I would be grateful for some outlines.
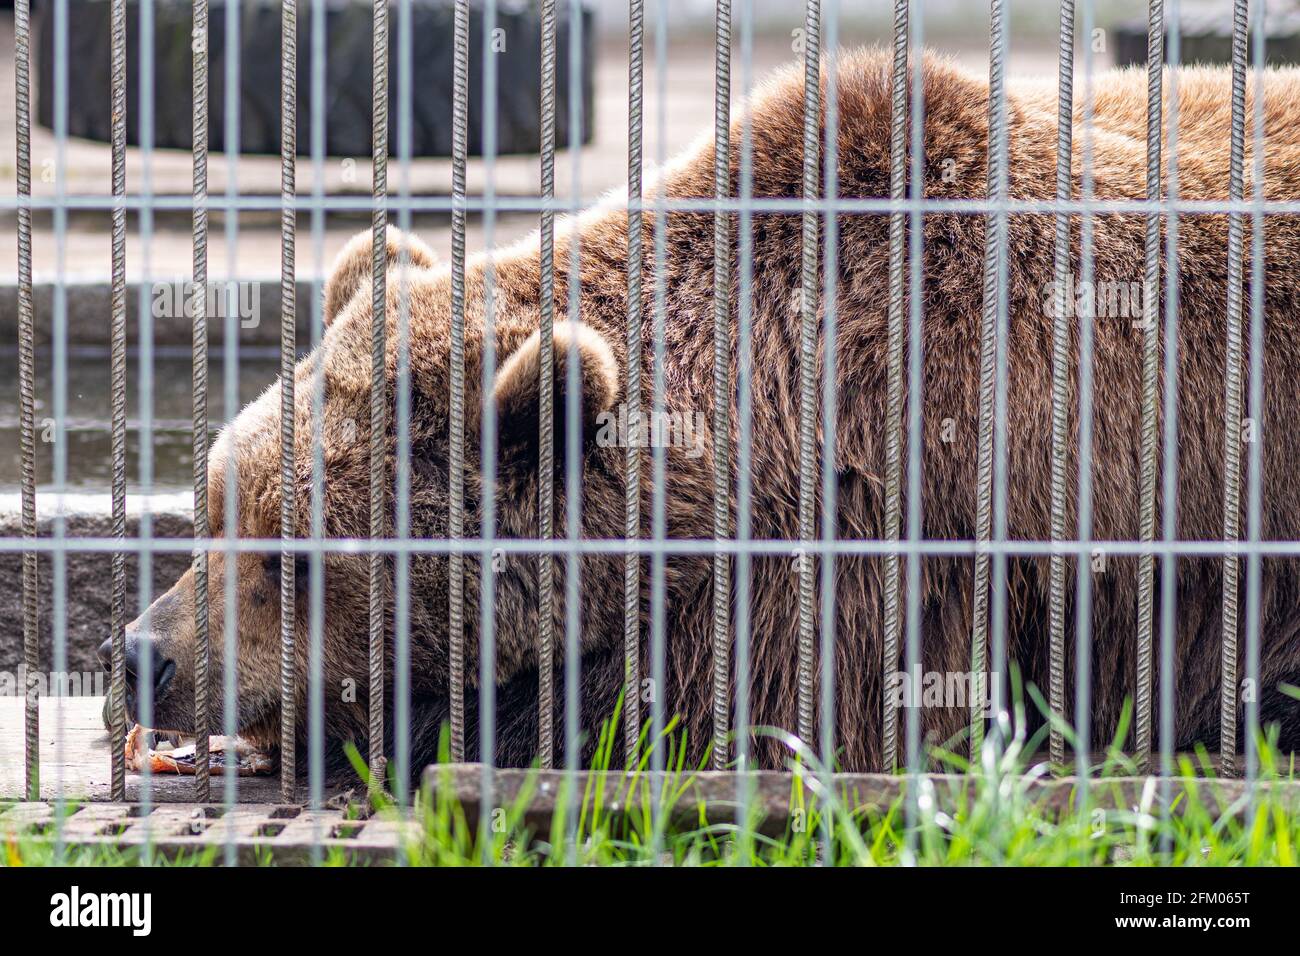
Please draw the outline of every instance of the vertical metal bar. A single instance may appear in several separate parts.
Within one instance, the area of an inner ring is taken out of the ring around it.
[[[375,542],[385,535],[387,426],[386,335],[388,94],[388,0],[374,0],[372,106],[372,190],[373,202],[372,235],[372,336],[369,516],[369,535]],[[384,677],[385,583],[384,554],[375,546],[369,555],[369,766],[373,785],[381,785],[384,765]]]
[[[18,211],[19,378],[22,505],[23,537],[34,543],[36,537],[35,458],[34,310],[33,306],[30,135],[30,0],[15,0],[16,164]],[[39,662],[37,554],[33,549],[23,552],[23,634],[24,662],[28,683],[24,688],[25,754],[25,790],[28,800],[38,800],[40,795],[39,768],[39,700],[34,689]]]
[[[731,286],[731,232],[729,214],[720,208],[714,214],[713,299],[714,330],[713,341],[713,532],[715,540],[725,539],[730,532]],[[713,556],[712,712],[713,716],[712,767],[716,770],[725,769],[728,759],[730,653],[730,556],[719,549]],[[715,11],[714,196],[722,202],[730,198],[730,116],[731,0],[717,0]]]
[[[996,311],[993,413],[993,539],[998,548],[993,556],[991,614],[991,673],[985,689],[990,713],[1001,725],[1009,689],[1007,680],[1008,664],[1007,631],[1008,607],[1008,556],[1004,547],[1008,537],[1008,429],[1007,422],[1009,366],[1009,214],[1004,204],[995,223],[999,239],[996,257]],[[1008,133],[1005,121],[1001,127],[1000,153],[1003,158],[1001,177],[1004,183],[1008,177]],[[1004,184],[1002,190],[1005,197],[1007,190]]]
[[[663,771],[666,763],[664,734],[666,721],[665,692],[667,677],[666,646],[667,642],[666,555],[662,547],[656,547],[651,566],[651,703],[650,768],[656,772],[652,809],[652,852],[661,851],[665,821],[661,804]],[[653,356],[651,397],[652,421],[661,421],[666,407],[666,345],[665,338],[667,291],[666,269],[667,253],[667,209],[661,180],[655,184],[653,225],[654,256],[653,319],[652,326]],[[662,169],[666,160],[667,120],[667,59],[668,49],[667,2],[659,0],[655,19],[656,101],[656,167]],[[652,537],[658,546],[667,541],[667,450],[664,442],[655,442],[652,456]]]
[[[911,93],[909,216],[908,358],[907,591],[905,650],[906,674],[918,673],[921,665],[921,565],[919,545],[923,537],[922,472],[923,463],[922,442],[924,350],[923,302],[924,252],[924,194],[926,171],[924,147],[925,113],[924,62],[924,16],[922,0],[917,0],[913,34]],[[909,707],[906,714],[905,753],[908,781],[905,811],[907,857],[914,860],[919,804],[919,775],[925,766],[921,751],[920,708]]]
[[[1075,658],[1075,693],[1074,714],[1077,743],[1075,755],[1081,813],[1086,818],[1090,776],[1091,721],[1092,605],[1092,566],[1090,551],[1085,546],[1076,553]],[[1093,430],[1094,335],[1096,316],[1096,296],[1090,296],[1090,307],[1080,311],[1079,414],[1078,540],[1086,545],[1093,533],[1093,484],[1092,480]],[[1086,203],[1094,199],[1094,130],[1093,47],[1090,41],[1084,45],[1084,75],[1081,196]],[[1094,226],[1092,213],[1085,211],[1081,218],[1081,286],[1086,289],[1094,289]],[[1084,0],[1081,36],[1091,38],[1094,25],[1094,0]]]
[[[281,537],[280,616],[281,800],[291,803],[295,797],[297,721],[296,675],[296,613],[295,552],[289,547],[296,534],[297,513],[295,451],[296,277],[295,257],[296,253],[297,50],[297,0],[282,0],[281,99],[281,314],[280,372],[281,384],[281,492],[280,533]]]
[[[404,243],[399,254],[398,325],[396,408],[397,451],[396,498],[396,538],[404,543],[410,539],[411,447],[410,284],[408,270],[411,255]],[[404,546],[395,557],[395,596],[394,619],[395,641],[395,764],[394,784],[399,805],[409,805],[411,700],[410,621],[410,554]],[[411,231],[411,164],[413,148],[413,21],[412,0],[399,0],[398,53],[398,150],[400,170],[398,225],[405,235]]]
[[[625,463],[625,537],[630,541],[640,538],[641,478],[641,424],[643,215],[642,210],[644,39],[644,0],[630,0],[629,13],[628,179],[627,300],[627,376],[626,399],[629,430]],[[640,688],[640,556],[629,549],[624,563],[624,735],[626,766],[630,769],[636,765],[638,740],[641,728]]]
[[[483,123],[482,136],[485,179],[483,217],[485,257],[483,275],[484,305],[481,383],[482,408],[481,413],[482,510],[481,527],[483,543],[479,558],[480,588],[479,707],[479,735],[481,772],[480,797],[484,807],[493,807],[493,772],[496,722],[495,571],[492,565],[496,534],[497,430],[496,406],[492,397],[497,364],[494,301],[494,263],[491,255],[496,223],[496,198],[495,165],[497,146],[498,103],[496,53],[493,48],[496,25],[496,0],[487,0],[483,9],[482,47],[483,69]],[[482,844],[485,864],[492,862],[492,842],[488,837],[490,830],[490,813],[482,815]]]
[[[193,533],[196,542],[210,537],[208,506],[208,374],[209,370],[207,297],[208,277],[208,115],[209,97],[208,74],[209,0],[194,0],[192,28],[192,297],[190,305],[192,325],[192,443]],[[206,547],[196,547],[193,553],[195,650],[194,662],[195,754],[195,800],[204,803],[211,799],[208,737],[211,731],[209,713],[210,617],[208,577],[209,553]]]
[[[1261,596],[1261,558],[1256,547],[1261,537],[1262,514],[1262,452],[1264,428],[1264,309],[1265,263],[1263,202],[1264,198],[1265,104],[1265,4],[1261,1],[1252,12],[1253,85],[1251,266],[1250,305],[1250,368],[1249,411],[1255,430],[1248,454],[1248,536],[1252,546],[1247,565],[1246,653],[1245,678],[1255,688],[1259,688]],[[1247,695],[1245,702],[1245,768],[1252,808],[1255,796],[1254,784],[1258,773],[1259,694]]]
[[[980,373],[978,427],[976,541],[982,544],[990,540],[992,517],[994,403],[997,338],[999,257],[1005,253],[1005,217],[1000,209],[986,214],[983,274],[983,304],[980,339]],[[1003,203],[1006,199],[1006,103],[1004,77],[1007,36],[1002,0],[990,0],[989,127],[987,154],[986,195],[991,202]],[[985,670],[987,657],[990,556],[986,551],[976,550],[974,574],[971,670],[978,685],[970,706],[970,756],[976,761],[984,738],[984,707],[986,700]]]
[[[224,416],[227,422],[233,420],[239,412],[239,314],[230,304],[238,279],[238,210],[241,118],[240,77],[241,22],[239,4],[231,3],[226,5],[225,28],[226,53],[224,67],[224,137],[226,175],[224,239],[226,248],[228,292],[223,324],[223,388]],[[236,662],[238,639],[237,541],[239,536],[238,461],[232,452],[224,460],[223,529],[223,618],[222,733],[232,737],[237,733],[237,685]],[[225,761],[223,771],[223,802],[226,821],[223,857],[227,866],[236,862],[235,829],[229,822],[238,796],[238,778],[235,761]]]
[[[460,539],[464,530],[465,336],[465,258],[469,13],[467,0],[458,0],[455,6],[454,37],[452,162],[452,297],[450,410],[449,538]],[[451,758],[457,762],[464,761],[464,553],[456,549],[449,555],[449,643]]]
[[[541,196],[543,203],[540,228],[539,409],[539,538],[547,542],[554,539],[554,414],[553,403],[554,381],[554,203],[556,99],[556,0],[543,0],[541,28],[541,83],[540,102],[541,124]],[[543,770],[554,766],[554,557],[549,553],[538,555],[539,609],[539,760]]]
[[[817,211],[805,205],[802,221],[799,467],[799,630],[798,653],[798,735],[802,741],[811,742],[814,734],[814,635],[815,628],[814,563],[808,548],[815,534],[815,488],[817,391],[816,387],[819,227]],[[802,194],[805,204],[816,201],[820,175],[820,0],[807,0],[805,7],[803,135],[803,173]]]
[[[1054,266],[1054,301],[1052,355],[1051,533],[1053,544],[1066,541],[1065,521],[1069,432],[1069,401],[1070,327],[1066,304],[1066,289],[1070,267],[1070,215],[1059,210],[1056,215]],[[1056,720],[1065,718],[1064,685],[1065,651],[1066,555],[1054,551],[1050,558],[1050,646],[1049,705],[1053,719],[1050,735],[1050,761],[1058,772],[1064,761],[1064,737]],[[1072,146],[1074,24],[1074,0],[1061,0],[1058,72],[1058,117],[1056,155],[1056,198],[1058,202],[1067,202],[1072,196],[1071,152]]]
[[[751,831],[749,813],[753,798],[753,785],[748,775],[751,757],[750,702],[751,655],[750,651],[752,582],[751,575],[753,428],[753,217],[751,206],[753,195],[753,130],[752,109],[748,106],[753,86],[754,0],[742,0],[741,61],[741,86],[747,105],[742,114],[739,178],[740,209],[737,244],[739,279],[737,367],[738,446],[737,451],[737,539],[741,543],[736,562],[736,722],[737,821],[745,840]],[[738,859],[748,863],[748,846],[743,847]]]
[[[1171,0],[1168,39],[1168,55],[1171,66],[1168,103],[1167,158],[1166,294],[1164,298],[1164,341],[1162,501],[1162,538],[1166,546],[1161,559],[1161,625],[1159,655],[1159,741],[1161,778],[1159,800],[1162,822],[1167,823],[1171,808],[1175,734],[1174,661],[1177,627],[1177,557],[1171,546],[1177,538],[1179,347],[1178,335],[1180,300],[1178,249],[1179,217],[1177,206],[1179,195],[1178,162],[1179,70],[1181,60],[1180,0]],[[1161,845],[1166,851],[1171,845],[1171,835],[1166,827],[1162,830]]]
[[[578,792],[575,774],[580,764],[579,739],[581,702],[579,698],[581,617],[580,590],[581,565],[578,543],[582,535],[582,452],[581,387],[582,373],[577,337],[571,335],[568,347],[565,390],[565,483],[566,529],[568,541],[565,575],[564,715],[566,790],[568,802],[565,816],[568,842],[576,854]],[[567,282],[569,322],[576,324],[581,321],[580,231],[577,217],[582,205],[581,183],[582,105],[582,0],[570,0],[568,11],[569,20],[568,59],[569,156],[571,161],[570,228],[568,233],[569,271]]]
[[[125,429],[126,425],[125,368],[126,337],[125,260],[126,30],[125,0],[112,0],[111,13],[112,191],[112,261],[110,390],[111,398],[112,502],[112,534],[124,544],[126,535],[125,504]],[[126,731],[125,688],[125,549],[114,552],[112,558],[111,653],[111,721],[113,725],[111,755],[111,793],[114,800],[125,800],[125,756],[122,744]]]
[[[821,427],[823,438],[821,469],[821,540],[823,545],[820,574],[819,710],[820,719],[818,748],[826,793],[834,792],[831,773],[834,769],[836,710],[836,621],[838,607],[835,598],[837,503],[836,443],[838,370],[837,341],[837,288],[839,261],[839,220],[834,208],[838,195],[839,106],[838,45],[839,0],[829,0],[824,42],[827,50],[824,175],[826,199],[832,210],[826,216],[824,266],[824,363],[821,387]],[[828,806],[822,810],[822,863],[832,865],[834,820]]]
[[[901,208],[890,213],[887,379],[885,505],[883,536],[887,542],[899,541],[901,510],[904,320],[904,267],[906,218]],[[906,194],[906,173],[908,93],[909,0],[895,0],[893,16],[893,56],[891,78],[890,202],[900,205]],[[882,663],[882,771],[891,773],[897,765],[897,708],[889,687],[889,677],[897,670],[901,619],[899,602],[900,556],[896,550],[884,556],[883,658]]]
[[[1225,487],[1223,535],[1225,542],[1236,542],[1240,535],[1241,503],[1241,434],[1243,425],[1242,328],[1244,250],[1242,212],[1228,213],[1227,327],[1224,424],[1225,428]],[[1223,584],[1220,719],[1220,773],[1228,777],[1236,774],[1237,723],[1238,615],[1240,560],[1234,548],[1223,556]],[[1231,109],[1229,201],[1238,204],[1244,197],[1244,173],[1247,47],[1247,0],[1234,0],[1231,63],[1232,86]]]
[[[324,798],[324,687],[323,664],[324,597],[324,558],[321,548],[324,531],[323,501],[324,483],[324,387],[328,350],[324,342],[323,286],[325,233],[324,200],[326,27],[325,0],[311,0],[310,145],[312,172],[312,198],[311,225],[314,280],[312,286],[311,341],[314,350],[319,350],[311,387],[312,443],[310,521],[313,546],[309,566],[308,737],[308,804],[314,809],[320,809]],[[312,863],[318,863],[323,856],[320,841],[324,832],[318,817],[313,824]]]
[[[67,215],[66,158],[68,115],[68,0],[54,0],[55,39],[54,52],[55,93],[54,121],[55,151],[55,205],[53,216],[56,250],[56,281],[53,299],[53,411],[55,426],[53,457],[53,491],[58,501],[67,489],[67,465],[68,323],[66,277]],[[52,533],[59,547],[52,556],[53,584],[52,590],[53,668],[56,675],[67,672],[67,581],[66,524],[63,509],[58,508],[54,517]],[[66,842],[63,833],[65,781],[65,747],[66,711],[60,705],[56,719],[56,862],[64,863]]]
[[[1143,294],[1143,349],[1139,521],[1141,541],[1147,543],[1155,541],[1156,517],[1157,408],[1160,341],[1160,213],[1154,210],[1146,216],[1144,289]],[[1146,768],[1150,752],[1155,558],[1148,552],[1138,559],[1137,659],[1135,679],[1135,750],[1140,770]],[[1146,199],[1158,203],[1161,191],[1162,99],[1164,48],[1163,0],[1150,0],[1148,9],[1146,179]]]
[[[137,428],[140,504],[137,535],[137,591],[141,633],[150,634],[149,609],[152,604],[152,519],[149,503],[153,480],[153,313],[147,296],[137,295],[138,334],[138,424]],[[141,289],[150,289],[153,228],[152,154],[154,131],[154,0],[139,0],[139,138],[141,175],[138,193],[141,201],[138,217],[140,256],[139,280]],[[154,727],[154,667],[152,654],[140,654],[137,681],[139,723],[146,727]],[[143,860],[147,866],[152,862],[152,832],[151,828],[152,774],[148,762],[142,769],[140,801],[145,842]]]

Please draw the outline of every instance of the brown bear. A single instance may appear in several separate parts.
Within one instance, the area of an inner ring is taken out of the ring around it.
[[[499,537],[538,535],[539,243],[537,236],[469,262],[466,273],[467,537],[481,533],[480,409],[495,402],[500,438],[495,502]],[[618,539],[623,528],[625,450],[595,439],[595,418],[622,403],[626,379],[627,212],[620,196],[559,224],[555,250],[557,435],[555,528],[564,536],[564,357],[573,339],[583,362],[582,536]],[[943,210],[924,216],[923,537],[974,538],[984,216]],[[704,421],[702,443],[667,449],[667,535],[684,539],[712,537],[713,214],[677,211],[665,217],[664,275],[656,277],[653,210],[646,215],[642,382],[651,383],[656,279],[663,282],[667,411]],[[839,216],[836,537],[874,540],[883,536],[889,217]],[[297,533],[309,536],[312,377],[324,362],[324,532],[333,538],[368,535],[371,332],[368,233],[349,244],[328,283],[325,344],[297,365]],[[753,537],[797,540],[801,224],[797,212],[753,215]],[[1227,216],[1187,213],[1179,220],[1178,538],[1210,541],[1222,535]],[[1009,534],[1014,539],[1049,540],[1052,215],[1015,214],[1009,225]],[[412,397],[411,534],[426,539],[448,535],[451,272],[413,238],[390,232],[390,268],[408,248]],[[1300,220],[1271,214],[1265,226],[1265,332],[1263,537],[1300,540],[1300,434],[1284,424],[1296,410],[1292,376],[1300,372],[1300,289]],[[1132,316],[1095,319],[1094,540],[1137,539],[1143,332]],[[882,560],[842,555],[835,563],[835,763],[849,771],[880,768],[882,716]],[[214,727],[221,727],[223,577],[238,589],[238,726],[267,745],[279,741],[279,556],[211,554],[212,704]],[[496,761],[527,766],[538,754],[538,559],[510,554],[496,575]],[[1177,561],[1175,744],[1218,746],[1221,561],[1213,557]],[[943,200],[984,197],[989,85],[939,58],[925,60],[925,196]],[[711,731],[711,558],[669,557],[666,570],[667,713],[680,715],[692,761],[706,752]],[[222,535],[225,495],[237,493],[240,536],[279,536],[280,398],[275,385],[225,429],[212,451],[209,506],[213,535]],[[331,743],[367,741],[367,557],[326,554],[324,657],[327,732]],[[753,726],[796,727],[798,614],[794,560],[782,554],[753,560],[751,682],[746,688]],[[848,197],[888,196],[891,64],[883,52],[860,52],[839,57],[839,194]],[[448,710],[448,557],[421,553],[410,562],[413,765],[429,760]],[[1109,742],[1135,682],[1137,558],[1113,556],[1093,578],[1093,743]],[[622,555],[610,553],[581,559],[581,722],[589,755],[595,728],[613,712],[623,675]],[[1227,197],[1231,78],[1224,69],[1179,70],[1179,192],[1186,201]],[[1263,561],[1260,706],[1263,720],[1280,723],[1283,746],[1300,746],[1300,713],[1277,687],[1300,682],[1300,579],[1294,559]],[[1128,69],[1095,78],[1095,193],[1101,199],[1144,198],[1146,76]],[[157,726],[193,731],[193,572],[153,604],[148,635],[131,625],[128,656],[155,655]],[[803,77],[790,68],[752,97],[753,191],[758,198],[801,196]],[[970,666],[972,558],[924,559],[918,610],[925,672],[966,672]],[[1055,86],[1011,81],[1008,98],[1010,195],[1021,200],[1052,197],[1056,148]],[[1009,654],[1027,682],[1045,688],[1048,670],[1048,559],[1009,560]],[[1300,200],[1300,73],[1267,72],[1265,194],[1269,200]],[[1111,214],[1093,217],[1096,282],[1142,283],[1144,216]],[[711,196],[714,146],[705,140],[660,172],[646,196]],[[467,754],[477,756],[478,560],[466,558]],[[485,269],[494,275],[497,375],[490,396],[480,388]],[[305,744],[308,579],[297,574],[298,740]],[[961,733],[969,717],[962,707],[930,706],[919,714],[925,739],[940,743]],[[395,269],[387,282],[388,401],[395,402],[400,275]],[[1067,527],[1075,528],[1078,318],[1072,318],[1071,485]],[[579,326],[565,322],[571,241],[580,253]],[[389,407],[387,525],[394,517],[395,416]],[[761,765],[782,766],[783,746],[766,735],[753,741]],[[642,603],[642,673],[649,675],[649,560]],[[390,585],[386,691],[392,740],[393,627]],[[741,120],[730,135],[733,192],[740,182]],[[651,528],[652,468],[643,467],[642,528]],[[1067,700],[1072,700],[1073,612],[1068,613]],[[556,632],[563,635],[563,562],[558,562]],[[239,485],[226,487],[226,463],[233,457]],[[358,697],[344,702],[339,687],[351,680]],[[1082,150],[1075,149],[1075,190],[1080,188]],[[1082,140],[1082,106],[1076,106],[1076,143]],[[731,408],[733,463],[739,415]],[[1072,271],[1080,269],[1076,217]]]

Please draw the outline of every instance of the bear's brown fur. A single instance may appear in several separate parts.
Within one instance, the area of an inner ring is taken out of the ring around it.
[[[975,522],[978,366],[985,217],[941,211],[924,217],[923,537],[970,540]],[[534,238],[468,264],[466,280],[467,536],[480,534],[479,422],[485,270],[490,260],[494,279],[499,427],[498,535],[528,538],[537,535],[537,358],[539,246]],[[889,221],[882,214],[841,216],[838,300],[837,537],[875,539],[883,534]],[[369,241],[359,238],[330,281],[331,323],[322,347],[297,367],[298,534],[310,532],[312,382],[324,362],[325,534],[362,538],[368,531],[370,326]],[[797,539],[800,216],[762,213],[753,216],[753,537]],[[1179,223],[1179,538],[1214,539],[1222,535],[1227,217],[1187,213]],[[705,419],[703,447],[667,451],[667,533],[674,538],[711,538],[712,214],[675,213],[666,217],[664,270],[667,409]],[[1009,530],[1013,539],[1049,539],[1052,216],[1015,215],[1010,224]],[[413,398],[411,532],[417,538],[444,537],[448,529],[450,269],[413,254],[411,269],[390,271],[388,285],[388,395],[393,403],[400,286],[409,285]],[[1300,221],[1271,214],[1266,225],[1263,537],[1300,540],[1300,434],[1287,426],[1300,362]],[[626,210],[619,196],[559,226],[555,250],[557,319],[565,317],[572,236],[579,238],[585,417],[621,402],[626,378]],[[1101,318],[1095,322],[1094,539],[1137,539],[1142,333],[1133,318]],[[841,767],[879,767],[882,699],[882,563],[873,557],[836,559],[835,741]],[[511,555],[496,579],[497,761],[526,766],[537,754],[537,558]],[[1217,745],[1221,571],[1218,558],[1178,561],[1175,743]],[[988,83],[931,58],[925,64],[925,195],[939,200],[984,196]],[[666,571],[667,711],[681,715],[693,755],[703,754],[711,729],[711,561],[706,557],[669,558]],[[330,553],[325,560],[324,696],[330,740],[366,740],[367,558]],[[796,725],[797,610],[795,562],[784,556],[753,559],[751,723],[792,729]],[[239,725],[255,736],[278,740],[278,559],[246,554],[235,560],[239,599]],[[240,535],[279,535],[279,397],[275,386],[228,427],[213,451],[210,505],[214,534],[221,534],[227,456],[237,461]],[[890,64],[873,51],[840,58],[839,192],[850,198],[888,195]],[[429,760],[448,707],[448,560],[423,554],[410,562],[414,760]],[[1136,558],[1112,557],[1093,581],[1093,723],[1095,742],[1109,741],[1135,680]],[[622,557],[582,558],[582,724],[587,733],[612,712],[622,681]],[[1183,200],[1223,200],[1227,194],[1230,76],[1222,69],[1180,69],[1179,188]],[[1118,71],[1096,77],[1094,190],[1101,199],[1144,197],[1146,80],[1140,71]],[[1300,681],[1300,578],[1295,560],[1263,561],[1260,705],[1264,720],[1280,722],[1284,745],[1300,745],[1300,714],[1276,687]],[[753,192],[758,197],[799,197],[802,178],[802,78],[787,69],[753,99]],[[924,560],[920,612],[924,671],[965,672],[970,666],[972,559]],[[1016,199],[1051,198],[1057,116],[1054,84],[1009,83],[1010,192]],[[1009,652],[1028,682],[1047,685],[1047,558],[1009,561]],[[1273,201],[1300,199],[1300,73],[1268,71],[1264,194]],[[189,573],[154,607],[153,633],[178,675],[158,705],[158,725],[188,729],[192,722],[193,582]],[[622,535],[624,448],[603,447],[588,434],[582,453],[582,535],[604,539]],[[1096,282],[1142,282],[1144,217],[1130,214],[1093,218]],[[712,191],[712,141],[706,140],[663,171],[649,193],[706,198]],[[478,561],[466,560],[467,754],[477,755]],[[647,212],[642,382],[652,382],[655,216]],[[304,739],[308,633],[306,574],[298,574],[299,740]],[[922,733],[938,743],[961,731],[966,710],[931,706],[920,711]],[[1069,528],[1075,526],[1078,362],[1072,376]],[[221,634],[223,556],[212,555],[212,634]],[[643,565],[642,674],[649,675],[649,560]],[[565,534],[563,446],[556,452],[556,529]],[[220,721],[221,641],[214,640],[212,708]],[[754,743],[761,764],[781,765],[780,746],[765,736]],[[646,456],[642,529],[651,529],[652,471]],[[733,191],[739,184],[740,119],[731,134]],[[557,635],[563,635],[563,561],[557,563]],[[386,672],[390,736],[393,650],[391,619]],[[1067,699],[1072,700],[1073,611],[1067,655]],[[389,476],[395,462],[395,421],[389,407]],[[1082,150],[1075,148],[1075,190],[1079,189]],[[557,358],[571,334],[560,325]],[[349,679],[357,699],[339,701]]]

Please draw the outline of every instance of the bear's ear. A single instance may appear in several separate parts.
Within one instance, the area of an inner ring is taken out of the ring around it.
[[[613,349],[601,333],[586,323],[559,321],[553,325],[553,427],[557,466],[562,466],[566,426],[568,358],[575,350],[580,362],[581,417],[585,442],[595,431],[599,416],[613,407],[619,393],[620,381],[619,365]],[[541,402],[540,375],[542,356],[540,332],[534,332],[498,368],[494,393],[498,420],[499,452],[502,462],[537,467]]]
[[[363,285],[368,285],[373,275],[373,236],[371,230],[366,230],[353,236],[336,258],[325,283],[323,308],[326,327],[340,314]],[[412,268],[432,268],[437,264],[437,258],[430,248],[413,234],[405,233],[390,225],[386,229],[387,249],[387,268],[393,268],[401,264],[403,253]]]

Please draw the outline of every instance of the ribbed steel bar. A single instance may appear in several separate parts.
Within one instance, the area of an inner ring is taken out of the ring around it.
[[[280,359],[281,398],[281,488],[280,531],[282,541],[288,542],[296,537],[295,412],[296,312],[296,212],[291,205],[296,193],[297,111],[297,0],[282,0],[281,95],[281,196],[284,204],[281,213],[281,326]],[[281,799],[287,803],[295,800],[297,700],[296,695],[296,590],[294,553],[282,547],[280,570],[280,617]]]
[[[373,540],[386,535],[387,473],[386,463],[387,443],[386,331],[388,102],[388,0],[373,0],[372,147],[372,193],[374,205],[372,221],[372,350],[370,406],[369,479],[369,533]],[[368,755],[372,786],[382,786],[384,765],[384,665],[386,576],[383,553],[374,548],[369,554],[369,744]]]
[[[112,277],[110,333],[111,341],[110,374],[112,477],[112,532],[114,537],[126,541],[125,495],[126,369],[125,236],[126,232],[126,209],[115,202],[112,214]],[[125,552],[118,552],[112,558],[111,620],[111,708],[112,740],[116,743],[111,748],[111,793],[114,800],[125,800],[125,754],[120,744],[126,733],[125,685]],[[111,94],[112,193],[115,200],[125,197],[126,99],[126,19],[125,0],[113,0],[111,8]]]
[[[887,376],[885,509],[883,539],[897,543],[901,524],[903,379],[904,327],[904,278],[906,215],[902,210],[890,212]],[[895,0],[893,18],[893,58],[891,78],[890,199],[897,204],[907,198],[906,162],[907,156],[909,0]],[[897,765],[897,709],[887,678],[898,669],[901,620],[899,596],[900,578],[900,555],[895,551],[884,556],[884,582],[882,686],[882,771],[891,772]]]
[[[627,309],[627,416],[630,424],[625,461],[625,538],[640,538],[641,481],[642,359],[642,271],[643,259],[642,170],[643,164],[644,0],[630,0],[629,17],[628,169]],[[641,724],[640,683],[641,556],[630,552],[625,556],[624,575],[624,743],[626,767],[635,767]]]
[[[452,161],[452,303],[450,392],[449,537],[461,538],[464,530],[465,385],[465,229],[469,32],[468,0],[458,0],[455,7],[454,32]],[[464,553],[454,551],[449,558],[449,639],[451,756],[454,761],[463,761],[465,752],[464,699]]]
[[[1006,255],[1006,215],[992,212],[986,217],[983,274],[983,302],[980,339],[980,375],[978,423],[976,540],[989,541],[992,528],[992,501],[995,398],[1000,257]],[[992,202],[1006,199],[1006,100],[1004,78],[1007,39],[1002,0],[990,0],[989,125],[987,152],[986,194]],[[978,685],[971,702],[970,727],[970,755],[975,759],[983,743],[987,682],[985,676],[988,642],[989,587],[991,555],[981,552],[975,557],[971,668]]]
[[[554,400],[554,212],[549,206],[541,212],[540,244],[539,475],[539,539],[550,541],[554,539]],[[554,766],[554,559],[550,554],[538,556],[539,605],[539,762],[544,770]],[[548,203],[555,199],[556,62],[556,0],[543,0],[541,30],[541,195]]]
[[[996,262],[997,273],[995,283],[997,294],[996,308],[993,428],[993,489],[992,540],[982,546],[993,550],[990,619],[991,636],[989,678],[985,688],[989,712],[999,730],[1004,724],[1009,690],[1008,615],[1009,598],[1008,575],[1008,550],[1017,546],[1008,536],[1009,457],[1008,446],[1009,336],[1010,321],[1009,242],[1008,216],[1005,207],[1011,200],[1003,200],[1002,218],[996,225],[1002,236],[1001,250]],[[1003,162],[1003,178],[1009,175],[1008,162]],[[1002,152],[1005,159],[1009,146],[1004,142]],[[1005,124],[1002,130],[1004,141],[1008,139]]]
[[[1154,542],[1156,527],[1157,427],[1160,332],[1161,214],[1155,210],[1146,216],[1144,285],[1143,292],[1143,354],[1141,404],[1141,442],[1139,508],[1139,537],[1144,542]],[[1137,660],[1135,678],[1135,751],[1139,767],[1145,770],[1150,756],[1152,720],[1151,716],[1155,555],[1145,554],[1138,559]],[[1157,202],[1161,196],[1162,102],[1164,44],[1163,0],[1150,0],[1148,11],[1146,178],[1146,199]]]
[[[713,296],[713,533],[720,540],[730,534],[731,272],[731,226],[729,213],[718,211],[714,217]],[[725,769],[728,761],[730,653],[730,611],[731,591],[729,555],[719,550],[713,557],[712,686],[713,731],[712,765],[715,770]],[[731,0],[717,0],[715,11],[714,195],[718,198],[729,198],[731,189],[730,167]]]
[[[810,542],[816,533],[816,419],[818,408],[817,384],[819,217],[815,211],[804,211],[802,221],[799,465],[799,541]],[[802,196],[806,199],[814,198],[820,189],[820,0],[806,0],[804,35],[803,172]],[[815,569],[812,555],[801,546],[799,553],[798,736],[807,743],[814,740],[815,701],[814,697],[815,619]]]
[[[17,221],[18,225],[19,383],[22,515],[22,532],[25,539],[36,540],[35,439],[34,316],[32,274],[32,222],[30,208],[25,204],[31,194],[30,136],[31,132],[30,95],[30,0],[15,0],[16,171],[19,204]],[[37,554],[31,549],[23,552],[23,658],[28,680],[34,684],[39,668],[38,599]],[[30,687],[24,687],[25,763],[25,789],[28,800],[39,800],[39,700]]]
[[[209,99],[208,70],[209,0],[194,0],[192,34],[193,105],[192,110],[192,360],[192,443],[193,531],[196,541],[210,537],[208,506],[208,320],[206,304],[208,277],[208,115]],[[210,659],[208,549],[195,547],[193,556],[195,649],[194,656],[195,759],[195,801],[204,802],[211,800],[208,737],[210,732],[209,695]]]
[[[1223,535],[1225,541],[1236,541],[1240,536],[1241,504],[1243,405],[1243,285],[1244,245],[1242,213],[1230,213],[1228,227],[1227,327],[1224,422],[1225,426],[1225,457]],[[1220,720],[1220,774],[1232,777],[1236,772],[1238,697],[1237,691],[1239,588],[1240,559],[1232,553],[1223,557],[1223,583]],[[1232,80],[1229,192],[1230,201],[1244,199],[1244,174],[1248,9],[1247,0],[1234,0],[1231,62]]]
[[[1052,354],[1051,533],[1053,543],[1066,539],[1066,493],[1068,481],[1070,325],[1066,305],[1066,291],[1071,263],[1070,248],[1070,216],[1060,213],[1056,218]],[[1058,72],[1058,118],[1056,152],[1056,199],[1068,199],[1072,193],[1071,159],[1073,123],[1074,0],[1061,0]],[[1066,559],[1063,554],[1053,554],[1050,559],[1050,602],[1049,707],[1054,718],[1065,719],[1065,641]],[[1050,731],[1050,760],[1058,770],[1064,763],[1064,735],[1055,720]]]

